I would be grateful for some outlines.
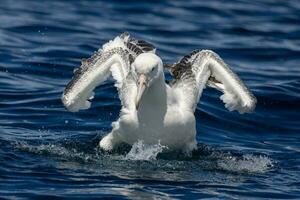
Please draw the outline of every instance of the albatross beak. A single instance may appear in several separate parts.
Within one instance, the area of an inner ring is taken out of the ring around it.
[[[138,110],[141,98],[147,86],[148,82],[147,77],[143,74],[141,74],[138,79],[138,86],[136,100],[136,109]]]

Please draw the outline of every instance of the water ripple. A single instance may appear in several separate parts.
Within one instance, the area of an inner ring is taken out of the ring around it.
[[[299,148],[300,72],[299,64],[300,60],[300,5],[298,1],[281,1],[259,0],[248,2],[241,0],[223,2],[219,0],[205,1],[190,0],[189,2],[176,0],[123,2],[118,0],[108,1],[20,1],[2,0],[0,6],[0,98],[0,160],[1,198],[97,198],[166,199],[175,199],[224,198],[229,199],[252,198],[263,198],[296,199],[300,197],[299,188],[300,152]],[[164,62],[173,62],[194,49],[211,49],[217,52],[238,74],[257,97],[258,103],[255,113],[242,115],[227,111],[219,99],[220,93],[211,89],[206,89],[196,110],[198,150],[189,156],[174,153],[170,154],[160,154],[162,146],[146,147],[138,143],[132,148],[125,146],[113,153],[102,152],[97,147],[100,138],[112,129],[110,124],[119,117],[120,103],[116,90],[110,80],[98,88],[91,109],[74,114],[66,111],[60,101],[61,94],[66,84],[72,76],[73,69],[79,66],[81,58],[87,58],[104,43],[124,31],[128,31],[137,37],[151,41],[157,48],[157,52]]]

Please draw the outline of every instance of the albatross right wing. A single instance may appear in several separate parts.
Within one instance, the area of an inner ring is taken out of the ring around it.
[[[174,64],[166,66],[175,79],[173,82],[172,87],[179,100],[181,106],[190,109],[195,110],[198,101],[203,89],[206,85],[215,88],[223,93],[220,98],[225,104],[226,108],[231,111],[236,110],[240,113],[252,112],[255,108],[256,104],[256,99],[253,95],[240,79],[218,55],[212,51],[208,50],[195,50],[184,57],[178,62]]]

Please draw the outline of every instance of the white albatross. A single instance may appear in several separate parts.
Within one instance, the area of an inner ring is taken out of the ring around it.
[[[75,70],[73,79],[67,85],[62,96],[62,102],[69,111],[76,112],[82,109],[89,109],[94,89],[110,77],[114,79],[121,100],[122,108],[120,112],[120,117],[117,121],[112,123],[112,131],[103,138],[99,144],[102,149],[109,151],[121,143],[126,143],[131,145],[140,140],[149,145],[159,143],[169,150],[181,150],[185,152],[189,152],[197,148],[196,135],[196,120],[194,114],[198,101],[202,94],[203,89],[207,86],[215,88],[224,94],[219,98],[225,103],[225,107],[231,111],[236,110],[241,113],[250,112],[254,110],[256,103],[256,99],[234,72],[224,62],[217,54],[209,50],[195,50],[174,64],[164,65],[161,59],[156,55],[154,46],[147,42],[135,39],[126,32],[105,44],[90,58],[83,61],[81,67]],[[169,70],[174,79],[169,85],[165,81],[164,68]]]

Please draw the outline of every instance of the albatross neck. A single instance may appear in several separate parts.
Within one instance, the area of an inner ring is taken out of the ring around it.
[[[145,115],[143,114],[149,115],[150,113],[152,117],[157,117],[157,119],[164,116],[165,113],[167,109],[167,94],[165,80],[164,74],[165,73],[161,72],[158,78],[149,86],[142,97],[140,106],[139,113]]]

